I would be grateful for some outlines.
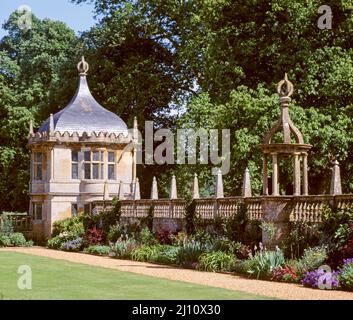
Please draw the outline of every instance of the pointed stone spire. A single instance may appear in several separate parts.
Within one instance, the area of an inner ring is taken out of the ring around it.
[[[54,133],[54,120],[52,112],[50,115],[49,126],[49,132],[50,134]]]
[[[158,199],[158,190],[156,177],[153,177],[152,187],[151,194],[151,199],[154,200]]]
[[[245,171],[243,180],[242,195],[244,197],[251,197],[252,195],[251,185],[250,172],[248,168],[246,168]]]
[[[120,181],[119,188],[119,200],[124,200],[125,196],[124,195],[124,188],[123,181]]]
[[[170,195],[170,199],[175,199],[179,198],[177,196],[177,187],[175,175],[173,175],[172,178],[171,184]]]
[[[193,199],[198,199],[200,198],[199,191],[198,177],[196,173],[195,173],[194,177],[193,186]]]
[[[335,160],[334,165],[332,169],[331,186],[330,191],[330,195],[341,195],[342,193],[341,180],[340,173],[340,169],[339,164],[337,160]]]
[[[224,196],[223,190],[223,186],[222,173],[220,169],[219,168],[216,178],[216,184],[215,197],[218,198],[223,198]]]
[[[137,118],[135,115],[133,125],[133,140],[136,144],[138,141],[138,125]]]
[[[33,123],[32,118],[29,123],[29,133],[30,135],[34,134],[33,125]]]
[[[137,177],[136,180],[134,190],[134,198],[132,199],[136,200],[140,200],[141,199],[140,192],[140,187],[139,180]]]
[[[103,201],[108,201],[109,199],[109,193],[108,182],[109,181],[105,180],[103,194]]]

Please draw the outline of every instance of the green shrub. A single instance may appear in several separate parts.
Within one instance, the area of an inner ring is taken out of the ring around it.
[[[56,237],[53,237],[47,241],[47,247],[52,249],[56,249],[60,248],[61,242],[62,244],[62,239],[58,236],[54,236]]]
[[[133,239],[128,239],[126,240],[120,240],[111,246],[111,250],[115,257],[118,258],[122,258],[126,259],[131,257],[131,255],[132,251],[138,247],[139,247],[138,243]]]
[[[180,248],[178,252],[177,261],[178,264],[188,266],[195,266],[199,258],[202,253],[211,251],[212,247],[208,244],[203,244],[197,241],[193,240],[185,240],[183,244]]]
[[[284,266],[285,262],[285,259],[282,251],[278,248],[274,251],[261,250],[254,253],[256,254],[249,259],[247,272],[251,275],[257,276],[257,279],[262,278],[270,278],[273,270],[280,267]]]
[[[315,270],[325,263],[325,261],[327,258],[327,249],[323,246],[317,246],[319,247],[315,247],[309,248],[304,250],[304,253],[301,259],[299,259],[299,264],[303,265],[302,266],[303,271],[310,271]]]
[[[199,260],[198,269],[206,271],[214,271],[212,272],[221,271],[230,271],[234,270],[234,266],[235,264],[236,258],[234,254],[228,253],[221,251],[215,251],[208,253],[204,253],[200,255]]]
[[[310,223],[302,221],[298,221],[294,222],[289,222],[289,233],[285,238],[281,246],[282,247],[286,257],[293,259],[300,258],[303,254],[305,249],[318,245],[320,239],[319,225],[314,223]]]
[[[139,237],[140,242],[145,245],[152,245],[157,243],[157,241],[154,236],[152,232],[151,232],[147,227],[142,229],[140,234]]]
[[[9,235],[9,239],[10,239],[12,245],[20,247],[21,246],[26,246],[27,244],[27,242],[23,234],[21,233],[13,233]]]
[[[344,264],[339,273],[338,276],[339,285],[344,289],[349,291],[353,291],[353,264],[352,259],[348,259],[346,260],[345,260]]]
[[[0,234],[0,247],[6,247],[11,245],[11,241],[8,235],[2,234]]]
[[[110,247],[108,246],[94,245],[96,246],[91,246],[84,250],[86,251],[86,252],[91,254],[103,256],[104,255],[108,255],[110,252]]]
[[[131,254],[131,258],[136,261],[140,261],[151,262],[156,260],[159,252],[158,247],[159,246],[143,245],[142,246],[134,249]]]
[[[58,221],[54,222],[53,226],[53,230],[52,237],[58,236],[60,234],[67,232],[75,235],[75,237],[79,237],[83,235],[84,233],[84,228],[82,218],[83,220],[82,216],[76,216],[74,217],[73,217]]]
[[[179,251],[179,247],[168,245],[163,245],[157,244],[159,245],[143,245],[133,250],[131,254],[131,258],[136,261],[153,262],[167,264],[176,264]]]
[[[162,245],[164,246],[159,246],[159,253],[157,257],[154,261],[155,262],[166,264],[176,264],[179,253],[180,247],[173,246],[167,245]]]
[[[63,244],[76,239],[78,238],[77,234],[72,232],[66,231],[64,231],[58,235],[48,240],[47,243],[48,248],[55,249],[60,249],[60,248],[62,245]]]
[[[113,242],[114,243],[120,239],[123,234],[123,231],[120,225],[111,225],[108,232],[107,238],[109,242]]]
[[[8,235],[15,232],[14,231],[13,222],[7,217],[8,216],[4,214],[0,216],[0,234]]]

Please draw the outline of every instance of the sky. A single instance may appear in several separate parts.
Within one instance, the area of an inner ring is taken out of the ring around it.
[[[2,28],[3,23],[7,20],[11,13],[18,9],[20,6],[25,5],[30,7],[33,14],[34,14],[41,19],[47,18],[64,22],[77,33],[81,31],[87,30],[97,22],[93,19],[94,12],[93,14],[94,5],[85,3],[79,5],[71,3],[69,0],[0,0],[0,38],[4,36],[6,33]]]

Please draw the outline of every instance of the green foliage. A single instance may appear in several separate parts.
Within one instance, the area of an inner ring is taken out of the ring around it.
[[[147,228],[143,228],[139,236],[139,241],[144,245],[151,245],[156,244],[157,241],[154,236],[152,232]]]
[[[334,237],[335,242],[336,244],[336,248],[340,248],[345,244],[352,234],[353,232],[352,227],[346,223],[344,223],[339,226],[335,232]]]
[[[64,232],[68,232],[74,234],[78,236],[82,236],[84,233],[84,228],[82,220],[83,220],[82,216],[74,216],[76,217],[67,218],[63,220],[55,221],[53,225],[53,229],[52,236],[54,237]]]
[[[8,216],[4,214],[0,216],[0,234],[7,235],[8,235],[14,232],[13,224],[11,220],[7,217]]]
[[[23,234],[21,233],[11,233],[9,236],[10,241],[12,245],[19,247],[22,246],[26,246],[27,244],[27,242]]]
[[[129,239],[125,240],[120,240],[115,243],[111,246],[111,250],[115,257],[117,258],[126,259],[131,258],[131,253],[140,245],[133,239]]]
[[[269,222],[263,221],[260,224],[260,228],[265,232],[269,240],[272,241],[274,239],[276,232],[277,229],[274,223],[273,222]]]
[[[202,243],[198,241],[186,239],[185,240],[179,250],[177,258],[177,263],[181,265],[188,266],[195,266],[199,258],[202,253],[210,251],[212,248],[210,243]]]
[[[143,245],[133,250],[131,257],[134,260],[139,261],[152,262],[166,264],[176,264],[179,251],[179,247],[172,246],[168,245]]]
[[[248,270],[247,271],[250,275],[255,276],[257,279],[262,278],[270,278],[274,269],[284,266],[285,260],[282,250],[277,249],[276,251],[258,250],[253,256],[249,258],[249,261],[247,266]]]
[[[87,253],[96,255],[103,256],[108,255],[110,252],[110,248],[109,246],[95,245],[94,246],[90,246],[84,250],[87,252]]]
[[[118,224],[119,225],[111,225],[108,232],[107,238],[109,242],[115,242],[120,238],[121,238],[123,231],[121,228],[122,227]]]
[[[349,229],[349,226],[353,225],[353,208],[338,209],[326,207],[322,215],[322,220],[321,229],[323,234],[322,237],[325,243],[329,244],[331,248],[329,249],[339,249],[348,239],[351,232]]]
[[[0,247],[6,247],[11,245],[11,240],[9,236],[4,234],[0,234]]]
[[[294,222],[289,222],[289,232],[282,244],[283,249],[286,257],[290,257],[292,259],[298,258],[302,256],[306,248],[318,245],[322,235],[317,224],[309,223],[302,221],[298,221]]]
[[[64,23],[47,19],[41,20],[32,15],[32,28],[28,30],[21,30],[18,26],[18,13],[14,12],[3,27],[9,33],[0,40],[0,133],[0,170],[2,178],[0,182],[0,207],[4,210],[17,210],[22,211],[27,210],[29,200],[28,195],[29,167],[30,163],[29,154],[26,148],[30,120],[34,120],[35,127],[48,117],[50,113],[58,112],[58,106],[66,104],[74,93],[75,80],[73,80],[76,75],[74,67],[81,50],[80,40],[76,36],[73,30],[69,29]],[[64,76],[62,70],[68,66],[72,67],[73,74]]]
[[[214,252],[207,253],[203,253],[199,258],[199,260],[198,269],[206,271],[210,271],[214,272],[221,271],[233,271],[236,260],[236,257],[232,254],[226,253],[222,251],[212,251]]]
[[[310,271],[315,270],[324,264],[325,264],[325,260],[327,259],[327,251],[326,247],[322,246],[317,246],[319,247],[314,247],[305,249],[302,257],[299,261],[299,263],[305,271]]]
[[[338,280],[340,285],[344,290],[353,291],[353,263],[345,263],[343,267],[341,269],[338,275]]]
[[[63,244],[70,241],[74,240],[78,238],[78,236],[75,232],[65,231],[63,232],[62,232],[58,235],[49,239],[47,242],[47,244],[48,248],[55,249],[60,249],[62,245]]]

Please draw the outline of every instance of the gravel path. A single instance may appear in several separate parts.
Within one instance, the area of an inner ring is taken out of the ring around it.
[[[321,290],[306,288],[300,285],[257,280],[249,279],[235,275],[206,272],[184,269],[147,263],[115,259],[107,257],[101,257],[80,253],[75,253],[52,250],[41,247],[33,247],[29,248],[2,248],[0,251],[10,251],[64,260],[72,262],[85,264],[130,272],[156,277],[216,287],[262,295],[275,298],[295,300],[353,300],[353,293],[340,291]]]

